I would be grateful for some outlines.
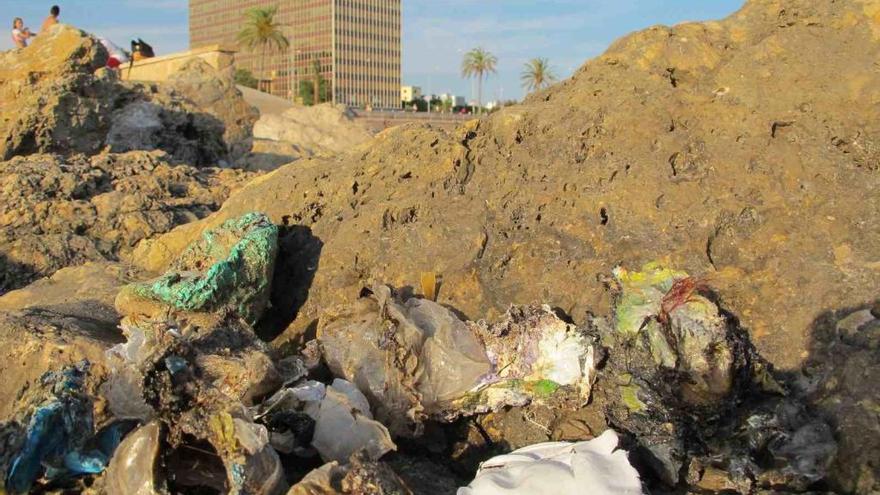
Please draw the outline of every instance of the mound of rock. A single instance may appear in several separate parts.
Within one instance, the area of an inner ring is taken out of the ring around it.
[[[312,240],[282,248],[279,265],[308,266],[314,279],[304,287],[296,281],[293,292],[308,290],[308,298],[288,332],[291,339],[317,319],[319,308],[356,298],[360,287],[381,279],[397,286],[415,285],[421,271],[442,274],[441,299],[469,314],[503,314],[508,303],[549,302],[582,321],[585,310],[608,310],[611,302],[597,274],[608,273],[620,262],[635,265],[665,256],[692,274],[709,277],[708,283],[737,309],[761,352],[781,367],[796,368],[807,354],[810,325],[822,310],[873,300],[880,278],[876,246],[880,245],[880,220],[878,119],[880,76],[875,67],[880,48],[875,2],[809,2],[797,0],[754,0],[725,21],[652,28],[623,38],[564,82],[449,134],[425,127],[407,126],[382,133],[367,150],[335,159],[314,160],[282,168],[241,190],[204,222],[138,247],[137,264],[161,271],[175,254],[165,249],[249,210],[265,211],[276,223],[307,227]],[[319,260],[297,261],[295,255],[308,247],[321,250]],[[277,297],[289,297],[291,288],[279,290]]]
[[[218,214],[137,246],[133,258],[140,267],[159,272],[200,232],[249,211],[262,211],[283,228],[267,333],[285,332],[276,345],[305,340],[319,324],[321,309],[356,300],[361,288],[381,281],[397,287],[416,286],[422,272],[434,272],[442,278],[438,301],[472,315],[495,319],[511,304],[543,302],[559,308],[583,325],[587,311],[602,314],[611,310],[608,275],[616,265],[639,266],[652,259],[666,259],[696,277],[737,313],[760,353],[778,368],[796,371],[811,354],[814,323],[826,310],[858,306],[875,299],[880,279],[880,198],[878,190],[880,75],[875,69],[880,50],[877,1],[753,0],[724,21],[651,28],[619,40],[606,53],[587,63],[570,79],[529,97],[524,103],[471,122],[450,133],[419,126],[403,126],[378,135],[369,148],[331,159],[314,159],[278,169],[231,196]]]
[[[87,158],[81,155],[68,158],[42,154],[19,157],[0,163],[0,278],[0,292],[20,287],[41,276],[50,275],[60,268],[92,261],[116,260],[125,256],[140,240],[169,230],[177,225],[202,218],[219,208],[230,192],[250,178],[248,174],[234,170],[203,168],[169,164],[167,155],[160,151],[140,152],[105,154]]]
[[[4,103],[0,124],[0,160],[35,153],[95,153],[107,147],[116,152],[163,149],[177,160],[197,166],[231,163],[250,151],[252,126],[257,116],[256,110],[246,104],[232,82],[231,74],[220,74],[202,62],[193,62],[186,65],[165,84],[122,84],[114,72],[100,69],[106,64],[107,52],[96,39],[73,27],[62,26],[36,38],[28,48],[0,53],[0,98]]]
[[[356,121],[352,112],[344,105],[334,105],[329,102],[320,105],[305,107],[293,107],[279,114],[264,112],[254,126],[254,137],[258,139],[291,143],[300,148],[300,156],[307,157],[318,155],[330,155],[345,152],[370,140],[374,136],[364,125]]]

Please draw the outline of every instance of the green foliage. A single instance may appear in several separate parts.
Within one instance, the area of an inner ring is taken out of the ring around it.
[[[242,46],[254,51],[259,50],[260,70],[262,79],[266,79],[265,69],[265,59],[268,51],[287,49],[291,44],[282,31],[282,25],[276,22],[277,7],[268,7],[266,8],[251,8],[245,12],[245,21],[243,27],[236,37],[237,42]]]
[[[251,72],[245,69],[236,69],[234,77],[235,84],[252,88],[256,89],[258,86],[258,81]]]
[[[496,73],[497,57],[482,48],[478,47],[467,52],[464,57],[461,68],[462,76],[466,78],[476,78],[478,83],[478,106],[482,108],[482,81],[490,74]]]
[[[428,103],[423,99],[419,98],[409,102],[402,101],[402,107],[408,110],[413,108],[413,105],[415,105],[415,111],[420,112],[426,112],[428,107]]]
[[[525,64],[521,77],[523,87],[529,91],[533,91],[545,88],[557,80],[557,78],[549,64],[548,58],[534,58]]]
[[[281,30],[281,25],[276,22],[275,17],[277,14],[277,7],[268,7],[266,8],[251,8],[245,12],[245,22],[243,27],[236,37],[239,44],[253,50],[258,48],[265,49],[276,49],[280,50],[289,47],[289,41],[284,35]]]
[[[463,60],[461,69],[463,77],[469,78],[474,77],[481,79],[491,74],[496,72],[497,58],[489,52],[481,48],[475,48],[466,53]]]
[[[304,105],[310,106],[315,104],[314,99],[314,85],[313,81],[299,81],[299,95]],[[318,103],[330,101],[330,93],[331,89],[328,81],[322,77],[319,77],[319,94],[320,98]]]

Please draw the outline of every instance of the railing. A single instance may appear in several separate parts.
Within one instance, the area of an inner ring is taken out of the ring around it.
[[[430,113],[426,112],[385,111],[367,111],[360,109],[352,109],[356,118],[369,119],[394,120],[419,121],[435,121],[462,122],[476,118],[476,116],[469,114],[442,113],[434,112]]]

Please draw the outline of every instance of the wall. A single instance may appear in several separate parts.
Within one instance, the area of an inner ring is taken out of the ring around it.
[[[129,64],[124,64],[121,68],[121,77],[125,80],[148,81],[164,81],[187,61],[193,58],[200,58],[218,70],[226,69],[233,64],[235,51],[218,45],[210,45],[186,51],[174,53],[135,62],[129,70]]]

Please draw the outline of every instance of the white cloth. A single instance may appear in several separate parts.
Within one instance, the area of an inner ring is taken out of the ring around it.
[[[125,52],[120,47],[109,40],[103,37],[99,39],[100,43],[104,46],[110,56],[114,58],[121,63],[128,62],[129,59]]]
[[[481,464],[475,478],[468,487],[459,488],[456,495],[641,495],[643,491],[638,473],[629,462],[626,451],[617,449],[618,435],[612,430],[608,430],[593,440],[575,443],[565,442],[552,442],[537,444],[517,450],[509,454],[495,457]]]

